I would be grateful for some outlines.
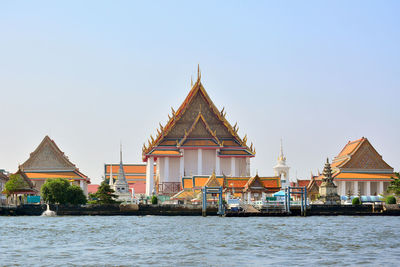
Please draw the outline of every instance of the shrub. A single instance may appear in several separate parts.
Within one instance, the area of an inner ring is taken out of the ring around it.
[[[156,205],[154,204],[158,204],[158,200],[157,196],[153,195],[151,199],[151,204]]]
[[[396,198],[395,197],[390,195],[390,197],[389,195],[386,199],[386,204],[396,204]]]
[[[79,186],[75,185],[72,185],[67,188],[67,195],[66,193],[67,202],[74,205],[85,204],[87,203],[87,199],[83,191]]]
[[[359,197],[356,197],[352,199],[352,205],[361,205],[361,201]]]

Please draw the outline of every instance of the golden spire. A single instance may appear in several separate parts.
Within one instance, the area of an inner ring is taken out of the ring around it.
[[[198,71],[197,75],[198,75],[197,79],[200,80],[201,78],[201,73],[200,68],[198,63]]]
[[[193,79],[191,75],[191,89],[193,86]]]

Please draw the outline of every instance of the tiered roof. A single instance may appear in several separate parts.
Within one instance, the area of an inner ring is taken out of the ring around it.
[[[146,161],[149,156],[181,156],[179,148],[220,148],[220,156],[235,156],[252,157],[256,154],[252,144],[247,146],[247,135],[242,138],[239,137],[237,123],[232,127],[225,117],[226,113],[223,108],[220,112],[210,98],[200,81],[201,76],[199,72],[197,81],[192,87],[189,93],[180,107],[175,111],[172,107],[172,116],[168,115],[169,119],[165,127],[160,124],[156,138],[150,137],[148,144],[144,144],[142,150],[143,161]]]

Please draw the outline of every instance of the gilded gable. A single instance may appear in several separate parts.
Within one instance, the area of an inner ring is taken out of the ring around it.
[[[216,116],[210,106],[206,101],[202,95],[199,90],[188,107],[187,109],[171,130],[167,136],[167,138],[182,138],[185,134],[185,130],[189,130],[189,129],[200,112],[203,116],[205,120],[212,130],[215,131],[218,138],[223,138],[232,137],[232,136],[227,129],[223,124]],[[202,135],[198,137],[203,137]]]

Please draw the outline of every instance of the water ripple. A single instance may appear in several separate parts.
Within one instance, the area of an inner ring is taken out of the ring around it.
[[[400,225],[400,217],[348,217],[344,216],[332,217],[243,218],[195,217],[160,217],[154,216],[134,217],[117,216],[111,217],[89,217],[0,217],[0,265],[54,266],[74,265],[79,266],[133,266],[148,265],[169,266],[173,265],[188,266],[223,266],[298,265],[317,266],[321,265],[342,266],[376,265],[395,266],[400,259],[400,235],[397,230]]]

